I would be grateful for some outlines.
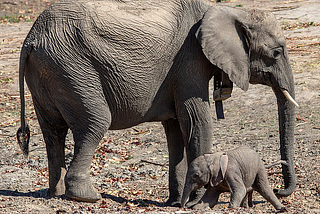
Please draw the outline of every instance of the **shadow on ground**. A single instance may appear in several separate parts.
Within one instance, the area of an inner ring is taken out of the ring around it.
[[[36,191],[24,192],[20,192],[16,190],[15,191],[9,190],[0,190],[0,196],[4,196],[25,197],[44,198],[50,198],[47,195],[47,189],[43,189]]]

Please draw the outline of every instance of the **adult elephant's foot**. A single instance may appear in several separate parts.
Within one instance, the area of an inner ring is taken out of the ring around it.
[[[101,195],[100,194],[92,185],[89,179],[89,178],[84,181],[84,179],[74,179],[74,176],[73,179],[68,178],[66,181],[66,189],[65,194],[68,198],[73,199],[78,201],[89,202],[95,202],[101,199]]]
[[[169,197],[169,198],[164,204],[164,206],[179,207],[181,206],[181,200],[177,199],[178,198]]]
[[[66,174],[66,170],[65,168],[61,168],[60,174],[60,178],[58,180],[57,177],[53,177],[48,176],[50,177],[49,185],[50,183],[49,188],[47,193],[49,197],[54,197],[56,196],[65,194],[65,183],[64,179]]]
[[[63,183],[61,182],[58,183],[55,187],[51,188],[49,188],[47,193],[49,197],[53,197],[65,194],[65,185],[63,180]]]
[[[65,194],[68,198],[73,199],[78,201],[89,202],[95,202],[101,199],[101,197],[100,193],[96,190],[94,188],[90,183],[90,185],[86,184],[81,184],[79,185],[70,187],[67,189]]]

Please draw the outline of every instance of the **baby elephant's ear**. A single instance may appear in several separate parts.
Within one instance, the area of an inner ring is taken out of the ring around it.
[[[220,157],[219,163],[215,163],[218,164],[219,164],[219,168],[213,169],[211,173],[212,173],[210,181],[210,185],[213,187],[219,185],[225,178],[225,176],[228,164],[228,156],[226,154],[222,154]],[[216,170],[216,172],[214,172],[215,170]]]
[[[225,177],[225,174],[227,169],[228,163],[228,156],[225,154],[223,154],[220,158],[220,167],[222,174],[221,172],[222,177],[222,181]]]

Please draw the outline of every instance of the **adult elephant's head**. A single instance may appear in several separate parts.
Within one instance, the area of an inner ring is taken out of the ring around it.
[[[272,88],[277,98],[278,107],[280,138],[280,147],[281,159],[287,161],[288,165],[283,165],[282,168],[285,184],[285,189],[277,190],[276,193],[279,196],[286,196],[291,194],[295,190],[296,180],[294,170],[293,156],[295,107],[297,104],[294,100],[294,83],[291,68],[288,57],[285,40],[281,29],[274,16],[270,13],[253,10],[239,10],[234,8],[224,7],[211,7],[205,14],[196,33],[197,38],[202,47],[204,53],[210,62],[225,72],[229,77],[231,81],[244,90],[248,89],[249,83],[257,84],[256,83],[268,85]]]

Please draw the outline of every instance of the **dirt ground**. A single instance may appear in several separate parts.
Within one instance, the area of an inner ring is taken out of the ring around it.
[[[32,130],[29,161],[24,159],[16,142],[15,134],[20,124],[19,119],[20,109],[18,89],[18,70],[19,54],[22,43],[34,20],[42,10],[54,2],[49,0],[40,0],[22,1],[8,0],[0,2],[0,167],[0,213],[142,213],[146,212],[163,213],[192,213],[197,211],[162,206],[168,195],[168,155],[165,136],[160,123],[146,123],[129,129],[109,132],[101,142],[93,159],[91,177],[96,188],[101,192],[103,199],[96,203],[83,203],[70,200],[62,196],[51,198],[46,197],[48,185],[48,173],[45,146],[32,104],[30,93],[26,91],[27,107],[27,118]],[[288,197],[280,199],[282,203],[288,207],[290,213],[320,213],[320,73],[320,0],[271,0],[251,1],[239,0],[220,3],[237,7],[263,9],[273,12],[284,30],[295,80],[296,100],[300,106],[296,109],[295,152],[295,166],[298,185],[295,192]],[[213,151],[219,151],[246,145],[257,151],[264,162],[268,164],[279,160],[279,142],[276,100],[271,88],[259,85],[250,85],[249,91],[245,92],[236,87],[231,98],[224,102],[225,120],[216,120],[214,105],[211,113],[214,120],[213,139]],[[253,199],[255,206],[250,209],[228,209],[229,194],[221,195],[219,204],[211,210],[206,210],[198,213],[270,213],[275,212],[274,208],[255,192]],[[281,168],[276,166],[268,169],[270,185],[274,188],[282,188]],[[73,155],[72,137],[69,133],[66,148],[66,156],[69,164]]]

